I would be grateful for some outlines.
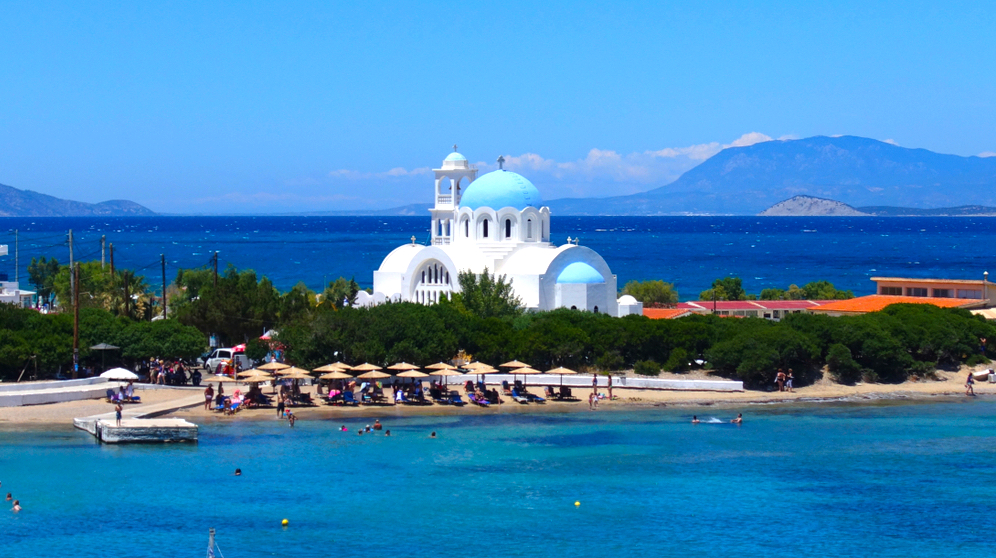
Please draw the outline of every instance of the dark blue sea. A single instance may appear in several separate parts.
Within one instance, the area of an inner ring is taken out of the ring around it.
[[[871,276],[978,278],[991,267],[995,272],[993,249],[996,244],[996,218],[866,218],[648,217],[552,217],[553,242],[563,244],[569,236],[600,252],[618,278],[620,287],[629,280],[662,279],[675,284],[683,300],[694,299],[719,276],[740,276],[749,292],[825,279],[861,295],[875,292]],[[169,280],[179,268],[207,267],[214,251],[219,252],[220,267],[250,268],[268,277],[283,291],[301,282],[316,290],[337,277],[354,277],[362,287],[372,287],[372,273],[394,247],[412,240],[427,242],[429,217],[214,217],[76,218],[0,218],[0,243],[10,244],[10,256],[0,257],[0,270],[14,278],[14,229],[19,230],[19,266],[22,279],[31,257],[46,256],[68,261],[67,230],[74,231],[76,259],[99,259],[101,235],[114,245],[116,267],[138,268],[154,286],[160,284],[160,254],[166,255]]]
[[[69,425],[32,429],[0,426],[0,472],[3,492],[12,492],[25,509],[17,514],[0,508],[0,555],[14,557],[162,557],[205,556],[209,528],[214,528],[224,557],[611,557],[822,558],[827,557],[968,558],[993,556],[992,524],[996,514],[995,403],[982,399],[912,404],[720,408],[653,408],[644,410],[527,414],[496,409],[445,416],[406,417],[388,408],[378,417],[393,436],[354,434],[373,418],[301,419],[293,429],[264,410],[260,422],[240,417],[202,421],[197,444],[103,445]],[[743,411],[742,427],[727,421]],[[704,422],[689,424],[693,412]]]

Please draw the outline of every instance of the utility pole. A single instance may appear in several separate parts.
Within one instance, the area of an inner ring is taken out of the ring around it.
[[[74,316],[73,351],[73,369],[72,376],[74,380],[78,377],[79,359],[79,291],[78,287],[74,292],[73,298]],[[72,270],[73,272],[74,281],[78,286],[79,276],[79,265],[78,262]]]
[[[104,269],[105,265],[105,255],[106,239],[106,235],[102,235],[101,240],[101,268]]]
[[[129,284],[129,276],[127,272],[124,272],[122,275],[124,286],[124,300],[125,316],[130,318],[130,307]]]
[[[18,265],[19,257],[18,234],[18,230],[16,228],[15,231],[15,282],[19,283],[19,263]]]
[[[218,276],[218,252],[216,251],[213,257],[213,285],[215,289],[217,288]]]
[[[73,243],[73,234],[72,229],[69,229],[68,235],[70,267],[70,284],[71,289],[70,296],[73,297],[76,289],[75,276],[73,272],[74,266]]]
[[[114,257],[113,243],[110,243],[109,248],[109,253],[110,273],[112,282],[115,276]]]
[[[165,259],[164,254],[161,254],[162,278],[162,300],[163,318],[165,319],[167,316],[167,292],[165,264]]]

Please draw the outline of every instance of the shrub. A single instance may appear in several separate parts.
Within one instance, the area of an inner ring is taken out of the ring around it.
[[[647,376],[658,376],[661,371],[661,366],[656,362],[649,360],[643,360],[641,361],[637,361],[634,366],[634,373],[638,375]]]
[[[909,375],[919,378],[932,379],[936,379],[936,374],[937,362],[915,361],[910,368]]]
[[[966,365],[971,366],[976,366],[982,364],[989,364],[991,361],[983,355],[977,354],[971,354],[965,362]]]
[[[684,349],[679,347],[672,351],[668,359],[664,365],[664,369],[673,372],[683,372],[688,370],[689,366],[689,357],[687,351]]]
[[[596,360],[596,366],[601,370],[607,372],[621,369],[624,365],[624,361],[619,352],[614,350],[605,353]]]
[[[860,380],[862,371],[861,367],[853,358],[850,350],[843,344],[837,343],[830,346],[827,358],[827,364],[830,372],[835,381],[844,384],[852,384]]]

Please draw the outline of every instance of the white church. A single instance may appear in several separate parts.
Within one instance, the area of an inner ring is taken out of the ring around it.
[[[503,168],[504,158],[498,158],[500,169],[477,177],[478,170],[455,150],[445,158],[441,168],[435,169],[435,205],[431,210],[431,242],[427,245],[412,243],[393,249],[374,273],[374,295],[358,298],[359,305],[374,304],[388,300],[433,304],[449,293],[459,292],[458,273],[466,270],[480,275],[485,269],[497,276],[505,275],[527,310],[549,310],[562,307],[612,315],[642,314],[642,304],[627,295],[617,300],[617,280],[604,260],[597,252],[571,241],[559,246],[551,244],[550,210],[543,205],[540,192],[527,178]]]

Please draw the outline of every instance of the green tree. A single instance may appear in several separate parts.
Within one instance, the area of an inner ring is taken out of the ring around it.
[[[738,277],[724,277],[713,281],[712,288],[701,292],[699,298],[701,300],[713,300],[714,295],[716,300],[733,301],[744,300],[748,300],[748,296],[742,285],[742,280]]]
[[[126,315],[125,308],[128,307],[127,316],[137,319],[151,319],[152,296],[144,277],[137,275],[132,270],[120,269],[112,277],[109,267],[102,267],[99,261],[91,261],[79,263],[79,298],[80,308],[98,308],[110,311],[118,315]],[[61,266],[52,281],[52,288],[59,306],[67,311],[71,311],[73,307],[73,299],[71,287],[72,269],[68,266]],[[126,286],[128,295],[127,305],[125,297]]]
[[[470,312],[482,318],[488,318],[513,319],[522,313],[523,307],[521,299],[515,295],[510,282],[504,275],[496,277],[485,268],[482,274],[478,275],[468,271],[460,272],[458,276],[458,282],[462,291],[454,296],[455,302]]]
[[[277,324],[281,308],[281,295],[266,277],[258,278],[253,270],[240,271],[230,265],[218,278],[216,287],[211,270],[180,270],[177,279],[178,292],[182,293],[174,303],[171,314],[184,324],[195,327],[206,335],[217,334],[224,345],[238,344],[257,337]]]
[[[30,283],[34,286],[39,297],[44,304],[51,304],[54,293],[54,277],[58,272],[60,267],[58,262],[55,258],[47,259],[43,255],[40,259],[32,258],[27,270],[28,271]]]
[[[322,304],[330,305],[335,308],[342,308],[345,300],[346,305],[351,305],[355,303],[356,297],[360,289],[354,278],[347,281],[344,277],[340,277],[334,281],[329,283],[322,295]]]
[[[822,280],[823,281],[810,282],[802,287],[802,298],[808,300],[834,300],[855,298],[852,291],[843,291],[836,289],[834,285],[828,281]]]
[[[626,283],[622,291],[624,295],[631,295],[646,306],[674,306],[678,301],[678,293],[674,288],[673,283],[667,283],[661,280],[650,280],[642,282],[633,280]]]
[[[843,384],[852,384],[861,379],[861,366],[854,360],[850,351],[844,344],[837,343],[830,346],[827,358],[828,370],[836,381]]]

